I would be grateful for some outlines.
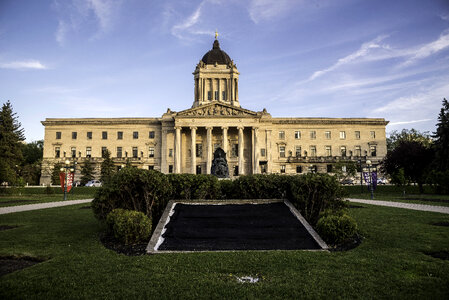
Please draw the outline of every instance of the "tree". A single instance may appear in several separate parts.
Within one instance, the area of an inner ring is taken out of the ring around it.
[[[357,171],[357,166],[356,162],[352,161],[339,161],[333,165],[333,171],[338,181],[341,181],[355,176]]]
[[[86,159],[81,169],[81,176],[82,174],[81,181],[81,185],[83,185],[83,186],[89,181],[94,179],[94,166],[90,160],[91,159]]]
[[[21,174],[25,182],[31,184],[38,186],[41,174],[41,166],[43,154],[43,140],[33,142],[22,145],[22,150],[23,160],[21,168]]]
[[[51,175],[51,184],[55,185],[59,185],[61,184],[60,179],[60,169],[63,167],[61,163],[60,164],[59,162],[54,164],[53,169]]]
[[[110,156],[110,154],[111,154],[109,150],[106,150],[103,155],[104,160],[103,161],[101,164],[101,175],[100,179],[103,183],[109,181],[115,172],[115,167],[113,161]]]
[[[399,132],[395,130],[389,133],[389,137],[386,138],[387,144],[387,151],[391,151],[398,146],[401,141],[414,141],[419,142],[425,146],[430,147],[433,142],[432,138],[429,132],[420,132],[413,128],[409,130],[407,129],[403,129]]]
[[[437,129],[434,135],[435,140],[434,144],[435,154],[435,159],[434,163],[437,170],[444,172],[449,170],[449,102],[444,97],[443,101],[439,116],[438,117]]]
[[[388,152],[386,156],[381,163],[381,171],[388,174],[392,177],[396,177],[400,169],[403,169],[403,177],[410,182],[417,182],[421,194],[423,191],[423,186],[429,170],[429,166],[433,159],[433,152],[432,148],[428,147],[417,141],[400,141],[398,145],[393,150]]]
[[[21,124],[18,120],[17,114],[14,112],[10,101],[7,101],[2,107],[0,111],[0,183],[7,182],[14,185],[18,180],[19,166],[23,159],[22,150],[22,143],[25,139],[24,134],[24,130],[21,126]]]

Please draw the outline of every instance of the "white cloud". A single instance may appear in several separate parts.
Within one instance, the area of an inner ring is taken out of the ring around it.
[[[36,60],[25,60],[23,61],[16,61],[4,63],[0,64],[0,68],[9,69],[48,69],[48,67],[44,65],[40,62]]]
[[[198,24],[201,19],[202,15],[203,6],[204,6],[206,2],[210,2],[212,1],[203,0],[192,13],[188,17],[172,27],[171,32],[173,35],[181,39],[186,39],[187,35],[183,33],[188,33],[188,35],[194,34],[195,35],[211,35],[214,33],[211,31],[203,30],[199,29],[195,29],[194,26]]]
[[[407,61],[402,64],[405,66],[413,63],[417,60],[425,58],[438,52],[449,47],[449,31],[446,31],[442,33],[438,39],[434,41],[424,45],[418,48],[411,52],[411,56]]]
[[[400,125],[411,124],[425,122],[433,120],[434,119],[422,119],[420,120],[411,120],[403,121],[391,122],[387,125],[393,126]]]
[[[256,24],[262,21],[269,20],[280,16],[288,12],[292,6],[296,5],[303,1],[293,0],[251,0],[248,10],[251,20]]]

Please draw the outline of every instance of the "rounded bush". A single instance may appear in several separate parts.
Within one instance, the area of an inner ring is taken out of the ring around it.
[[[357,225],[354,219],[346,214],[342,214],[338,215],[326,215],[320,218],[317,223],[316,228],[321,237],[329,244],[334,245],[338,244],[355,235],[357,231]]]
[[[151,221],[146,215],[141,212],[129,210],[119,209],[114,209],[107,215],[106,222],[110,233],[113,233],[114,237],[127,245],[132,244],[136,244],[140,243],[147,242],[151,233],[152,225]]]

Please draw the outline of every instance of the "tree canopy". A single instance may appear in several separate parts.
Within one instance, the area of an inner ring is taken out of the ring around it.
[[[420,143],[426,147],[430,147],[432,145],[433,141],[431,134],[428,132],[421,132],[417,130],[412,128],[413,129],[403,129],[399,132],[400,131],[395,130],[389,133],[389,137],[386,138],[387,144],[387,151],[391,151],[398,146],[401,141],[415,141]]]
[[[442,171],[449,171],[449,103],[447,99],[443,99],[442,106],[438,118],[437,129],[434,135],[435,140],[434,144],[435,154],[435,165],[437,170]]]

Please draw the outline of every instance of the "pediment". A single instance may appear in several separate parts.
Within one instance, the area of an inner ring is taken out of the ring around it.
[[[178,112],[175,116],[180,116],[211,117],[215,116],[220,117],[239,117],[252,116],[256,116],[257,114],[256,112],[241,108],[225,104],[219,103],[212,103],[204,105],[193,108]]]

